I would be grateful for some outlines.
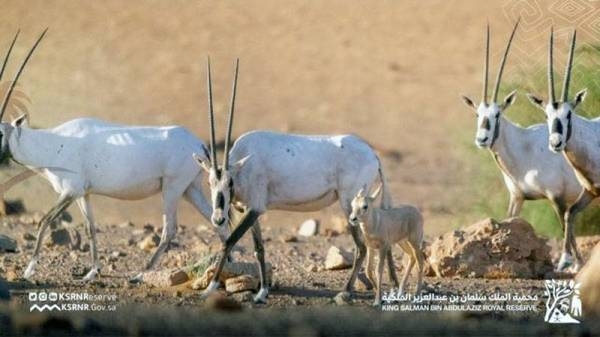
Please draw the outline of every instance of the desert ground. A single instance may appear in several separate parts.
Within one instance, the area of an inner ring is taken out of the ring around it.
[[[46,26],[50,30],[24,73],[19,87],[28,97],[30,125],[46,129],[77,117],[93,117],[117,123],[149,125],[182,125],[202,139],[208,140],[205,74],[205,57],[211,55],[218,139],[224,138],[227,107],[235,57],[241,58],[233,137],[258,128],[304,134],[356,133],[375,147],[381,156],[394,201],[415,204],[424,212],[427,239],[479,220],[469,209],[474,201],[469,192],[473,177],[479,174],[478,164],[465,159],[465,149],[472,145],[475,123],[474,115],[460,100],[461,93],[479,99],[483,50],[483,34],[486,21],[492,25],[492,69],[496,69],[504,43],[518,15],[524,19],[505,73],[506,81],[544,60],[545,34],[549,22],[566,28],[577,24],[576,18],[548,13],[549,5],[540,2],[455,0],[399,1],[174,1],[3,1],[0,25],[5,46],[18,28],[22,31],[7,72],[11,74],[37,36]],[[91,285],[77,282],[89,260],[89,253],[64,246],[45,246],[35,283],[20,278],[33,249],[26,233],[35,234],[35,226],[10,217],[4,218],[0,233],[18,239],[19,252],[1,255],[3,274],[14,273],[9,284],[13,297],[11,306],[1,307],[0,326],[6,316],[17,322],[29,291],[43,289],[117,293],[120,312],[130,312],[135,328],[127,329],[123,318],[106,313],[93,317],[82,314],[73,319],[93,319],[91,333],[201,333],[238,317],[241,323],[221,332],[234,335],[256,320],[262,322],[249,334],[324,335],[411,332],[424,335],[433,328],[421,323],[435,320],[449,334],[586,334],[595,326],[590,324],[555,330],[542,322],[543,302],[536,303],[542,312],[525,315],[439,315],[383,314],[370,307],[373,292],[360,288],[351,306],[339,308],[332,299],[341,289],[350,271],[313,271],[307,266],[321,263],[331,244],[351,250],[353,246],[349,234],[315,236],[295,242],[284,242],[305,219],[318,218],[323,228],[333,228],[342,218],[338,204],[314,213],[269,212],[261,218],[268,261],[274,266],[274,285],[267,305],[254,305],[246,298],[236,297],[245,314],[216,311],[200,301],[198,291],[187,288],[157,289],[144,285],[130,285],[128,280],[150,256],[138,247],[139,240],[162,226],[161,199],[159,195],[140,201],[122,201],[92,195],[92,202],[98,222],[103,275]],[[179,203],[179,229],[174,246],[162,261],[162,268],[182,266],[215,249],[217,238],[207,222],[186,202]],[[543,294],[543,280],[494,280],[426,277],[426,290],[457,295],[475,291],[488,293],[500,290]],[[22,200],[27,212],[46,212],[58,197],[45,180],[35,176],[7,192],[6,199]],[[251,238],[245,237],[235,257],[253,262]],[[346,327],[315,324],[317,312],[330,321],[354,321]],[[581,20],[580,40],[595,43],[593,31]],[[22,170],[16,163],[0,170],[3,180]],[[163,314],[174,318],[163,326],[144,321]],[[75,226],[83,221],[76,207],[69,208]],[[21,332],[36,333],[38,327],[23,324]],[[591,1],[590,14],[599,8]],[[108,328],[110,321],[117,322],[113,331]],[[559,37],[569,31],[557,29]]]

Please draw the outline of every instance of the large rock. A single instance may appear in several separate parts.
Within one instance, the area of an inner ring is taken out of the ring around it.
[[[17,244],[15,240],[3,234],[0,234],[0,252],[16,252]]]
[[[232,278],[228,278],[225,282],[225,287],[226,291],[230,293],[234,293],[246,291],[251,290],[257,290],[260,282],[258,278],[250,275],[242,275]]]
[[[213,277],[215,270],[215,264],[217,255],[209,255],[187,269],[189,275],[196,278],[192,284],[192,289],[203,289],[207,287]],[[260,277],[258,267],[256,263],[240,262],[226,262],[220,275],[219,281],[226,284],[227,280],[232,278],[236,278],[240,276],[250,277],[256,280],[257,284],[258,284]],[[271,264],[267,263],[266,264],[267,283],[270,284],[272,279],[272,269]]]
[[[540,278],[553,269],[550,256],[550,248],[543,239],[537,237],[531,225],[527,222],[519,218],[512,218],[499,222],[492,219],[487,219],[465,228],[447,233],[439,237],[432,243],[429,262],[436,275],[440,277],[458,276],[463,277],[509,278]]]
[[[187,282],[189,279],[188,274],[184,270],[178,269],[180,270],[172,270],[150,271],[143,273],[143,282],[152,286],[161,288],[175,286]]]
[[[350,253],[343,250],[333,245],[328,251],[325,261],[325,269],[332,270],[346,269],[352,266],[353,257]]]
[[[600,243],[598,243],[592,251],[591,256],[576,277],[576,281],[580,283],[580,296],[583,308],[582,312],[586,317],[591,316],[600,317],[600,273],[598,272],[600,269]]]

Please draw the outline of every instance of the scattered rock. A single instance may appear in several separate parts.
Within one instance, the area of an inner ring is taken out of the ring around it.
[[[600,243],[598,243],[592,251],[590,258],[580,271],[575,278],[580,284],[580,299],[581,297],[583,307],[582,312],[588,317],[600,317],[600,275],[597,270],[600,270]]]
[[[179,269],[172,271],[168,270],[154,271],[143,272],[143,282],[152,286],[161,288],[175,286],[186,282],[190,279],[187,274],[184,270]]]
[[[328,251],[325,261],[325,269],[330,270],[334,270],[345,269],[351,267],[352,265],[353,258],[351,254],[333,245]]]
[[[6,280],[10,282],[13,282],[19,279],[19,276],[17,272],[14,268],[11,267],[6,270],[5,275]]]
[[[284,235],[281,237],[281,241],[285,243],[290,243],[299,241],[298,240],[298,238],[296,236],[292,235]]]
[[[206,300],[205,305],[206,308],[221,311],[241,311],[242,309],[241,304],[233,299],[226,296],[220,293],[214,293],[209,296]]]
[[[592,252],[597,245],[600,241],[600,235],[594,235],[590,236],[586,236],[576,237],[576,241],[578,249],[583,260],[586,261],[590,258]],[[561,252],[562,250],[562,244],[561,246]]]
[[[0,279],[0,301],[6,301],[10,300],[10,294],[8,286],[4,280]]]
[[[306,272],[315,272],[319,269],[318,268],[315,264],[310,264],[308,265],[304,268]]]
[[[157,247],[160,241],[160,237],[156,234],[151,234],[147,236],[139,243],[139,248],[146,251],[150,251]]]
[[[259,279],[250,275],[243,275],[231,278],[230,278],[225,281],[225,288],[227,292],[232,293],[240,292],[250,290],[257,290],[259,286]]]
[[[315,219],[308,219],[301,224],[299,229],[298,231],[298,235],[306,237],[314,236],[318,233],[319,221]]]
[[[337,305],[342,306],[351,304],[351,294],[348,292],[344,291],[339,293],[334,297],[334,301]]]
[[[18,199],[16,200],[0,200],[0,214],[1,216],[18,214],[23,213],[26,211],[22,200]]]
[[[67,229],[65,228],[57,228],[59,229],[52,230],[50,234],[50,240],[46,240],[46,245],[49,246],[66,246],[71,244],[71,235]]]
[[[455,276],[464,277],[506,278],[537,278],[542,277],[553,269],[550,256],[550,249],[545,240],[537,237],[531,225],[527,222],[519,218],[512,218],[499,222],[492,219],[487,219],[465,228],[447,233],[439,237],[432,243],[429,262],[438,277],[451,277]]]
[[[338,230],[330,228],[326,228],[324,231],[324,235],[329,238],[339,236],[340,234],[340,232]]]
[[[254,296],[253,292],[251,291],[245,291],[241,292],[235,293],[231,295],[235,300],[242,303],[245,302],[253,302]]]
[[[33,241],[36,240],[36,236],[28,232],[24,232],[22,236],[23,240],[29,241]]]
[[[3,234],[0,234],[0,252],[16,252],[17,244],[15,240]]]
[[[331,218],[332,227],[331,225],[332,230],[336,231],[341,234],[347,233],[349,232],[348,225],[348,219],[344,217],[339,216],[335,216]]]
[[[124,221],[126,222],[123,222],[117,225],[117,227],[122,228],[128,228],[133,227],[135,226],[133,222],[129,221]]]

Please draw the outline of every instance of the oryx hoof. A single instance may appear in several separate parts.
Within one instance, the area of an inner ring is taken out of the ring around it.
[[[30,280],[32,276],[33,276],[35,272],[35,268],[37,264],[37,260],[33,259],[34,260],[31,260],[26,269],[23,276],[25,279]]]
[[[570,254],[566,253],[562,253],[562,254],[556,269],[557,272],[562,272],[566,271],[569,267],[573,265],[574,261],[573,257]]]
[[[101,268],[95,267],[94,267],[83,277],[82,281],[85,282],[90,282],[94,280],[99,273],[100,269]]]
[[[133,277],[129,279],[129,283],[132,284],[139,284],[143,282],[143,272],[142,272]]]
[[[201,299],[205,299],[210,295],[216,291],[219,287],[219,282],[214,280],[210,282],[207,288],[203,291],[201,295]]]
[[[255,304],[266,304],[267,302],[266,298],[268,297],[268,289],[266,288],[261,288],[258,293],[254,298],[254,300],[253,300]]]

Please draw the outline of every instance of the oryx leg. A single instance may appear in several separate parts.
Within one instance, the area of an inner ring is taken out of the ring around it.
[[[563,251],[556,271],[563,271],[571,265],[573,264],[572,252],[575,254],[577,261],[577,270],[584,263],[579,253],[573,232],[574,226],[575,218],[578,213],[585,209],[590,202],[595,198],[591,193],[586,190],[582,190],[575,203],[570,206],[565,215],[565,226],[563,246]]]
[[[420,293],[422,287],[422,283],[424,267],[424,257],[422,252],[418,245],[409,240],[408,245],[411,251],[411,260],[414,262],[416,259],[418,273],[417,277],[417,281],[414,294],[417,295]]]
[[[33,254],[32,258],[26,269],[24,274],[24,278],[29,279],[34,273],[35,267],[37,264],[39,258],[39,254],[44,234],[48,226],[73,202],[74,198],[68,195],[61,195],[57,203],[40,221],[38,225],[38,233]]]
[[[377,279],[375,297],[373,304],[373,306],[377,306],[381,305],[381,299],[382,285],[383,273],[385,264],[385,260],[387,255],[387,251],[390,250],[390,246],[384,245],[378,249],[378,258]]]
[[[395,268],[395,264],[393,258],[392,250],[390,246],[390,248],[387,254],[387,258],[389,273],[390,280],[393,281],[395,287],[399,287],[399,283],[397,275]]]
[[[90,249],[92,261],[92,266],[90,270],[83,279],[83,281],[90,281],[94,279],[99,273],[101,267],[99,262],[97,250],[96,228],[95,219],[91,207],[88,194],[85,196],[77,199],[77,203],[84,218],[85,218],[87,231],[90,241]]]
[[[159,261],[163,254],[168,250],[170,243],[175,236],[177,231],[177,205],[179,200],[182,196],[182,191],[175,189],[173,185],[167,184],[163,186],[163,225],[161,237],[157,248],[150,260],[144,269],[147,271],[153,269]]]
[[[407,281],[415,262],[415,260],[413,257],[412,251],[407,240],[400,242],[400,245],[403,250],[408,256],[408,260],[406,264],[405,271],[399,287],[400,293],[403,294]]]
[[[375,274],[374,266],[375,258],[376,253],[374,249],[370,248],[367,247],[366,258],[366,265],[365,269],[367,278],[371,284],[371,288],[375,287],[377,283],[377,278]]]
[[[352,237],[354,241],[355,245],[354,257],[353,266],[350,277],[346,284],[345,289],[347,292],[351,292],[355,281],[359,271],[366,256],[367,249],[361,237],[360,230],[358,227],[348,224]]]
[[[245,234],[248,229],[254,225],[260,215],[260,213],[251,209],[245,213],[239,223],[239,224],[226,240],[218,262],[217,267],[214,273],[211,281],[201,296],[205,297],[218,288],[220,275],[228,256],[235,245],[241,238]]]
[[[264,248],[262,236],[259,222],[256,220],[252,228],[252,232],[255,251],[255,256],[257,259],[260,276],[260,289],[254,300],[255,303],[266,303],[266,298],[268,294],[268,284],[264,253]]]
[[[508,212],[508,217],[515,217],[519,216],[520,213],[524,202],[524,198],[522,196],[515,194],[511,193],[509,201]]]

